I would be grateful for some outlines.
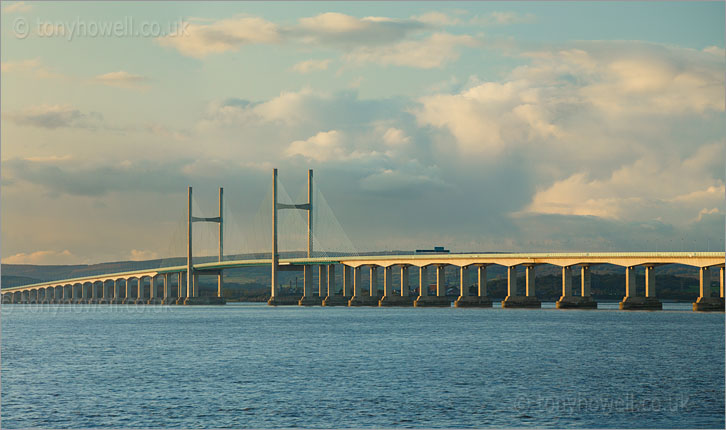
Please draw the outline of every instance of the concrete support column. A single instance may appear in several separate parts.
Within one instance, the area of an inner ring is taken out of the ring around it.
[[[116,300],[122,299],[121,288],[119,280],[114,280],[113,289],[114,290],[113,295]]]
[[[328,288],[328,274],[327,276],[328,269],[326,265],[318,265],[319,273],[319,297],[323,298],[326,297]]]
[[[373,297],[377,297],[378,295],[378,286],[377,271],[378,267],[374,265],[370,267],[370,296]]]
[[[168,273],[163,275],[163,298],[168,300],[171,296],[171,290],[169,280],[169,275]]]
[[[350,297],[353,295],[352,286],[352,274],[351,267],[343,264],[343,297]]]
[[[446,290],[445,265],[440,265],[436,267],[437,285],[437,297],[446,297]]]
[[[461,266],[460,269],[460,296],[464,297],[469,296],[469,270],[468,266]]]
[[[711,275],[710,271],[708,267],[703,267],[699,269],[700,291],[700,297],[707,298],[711,296]]]
[[[423,266],[419,268],[419,296],[426,297],[428,296],[428,267]]]
[[[535,281],[536,277],[535,270],[535,265],[530,265],[526,266],[525,265],[526,294],[527,297],[535,297],[536,294],[535,289]]]
[[[487,288],[487,267],[483,265],[479,266],[477,271],[478,277],[478,294],[480,298],[487,297],[488,293]]]
[[[177,290],[177,298],[180,298],[184,296],[183,293],[185,291],[184,287],[183,278],[183,272],[178,272],[177,277],[178,277]]]
[[[303,296],[308,298],[313,296],[314,289],[313,284],[313,266],[305,265],[303,269],[303,284],[304,282],[303,289]]]
[[[636,277],[635,266],[631,266],[626,268],[626,297],[637,297],[636,288]]]
[[[723,277],[723,268],[719,268],[719,277],[720,291],[719,293],[720,297],[711,297],[712,289],[711,283],[712,277],[710,268],[706,267],[702,267],[699,272],[700,284],[700,296],[694,304],[693,302],[693,311],[724,311],[724,307],[723,288],[724,284]],[[715,273],[715,266],[713,269]]]
[[[140,300],[143,298],[143,285],[142,278],[140,277],[138,278],[137,279],[137,299]]]
[[[154,276],[150,276],[150,287],[149,300],[153,302],[156,298],[156,291],[155,278]]]
[[[410,284],[409,279],[409,266],[403,264],[400,268],[401,291],[401,297],[405,297],[409,296],[409,288]]]
[[[562,267],[562,297],[572,297],[572,270],[571,266]]]
[[[651,268],[646,267],[646,297],[638,297],[636,291],[636,266],[626,267],[626,296],[619,305],[620,309],[628,310],[629,309],[652,310],[657,310],[662,309],[662,304],[655,296],[654,270]],[[651,286],[652,288],[652,295],[648,295]]]
[[[86,302],[88,298],[88,295],[87,290],[85,287],[85,283],[83,284],[81,284],[81,298],[83,302]]]
[[[353,269],[353,296],[361,296],[362,294],[361,268],[360,267],[356,267],[354,268]]]
[[[108,285],[106,280],[105,280],[103,281],[102,282],[102,300],[107,303],[110,298],[110,286]]]
[[[725,273],[725,268],[721,267],[719,271],[720,271],[719,279],[720,289],[720,298],[724,300],[724,291],[725,277],[724,279]]]
[[[384,296],[393,296],[393,283],[392,270],[392,266],[384,267]]]
[[[581,297],[591,297],[591,275],[590,266],[581,266]]]
[[[517,286],[517,266],[508,266],[507,269],[508,293],[507,293],[509,297],[513,297],[517,296],[518,291]]]
[[[656,298],[656,292],[655,273],[654,266],[646,266],[645,273],[645,294],[646,298]]]
[[[199,275],[196,273],[194,273],[193,278],[192,289],[193,293],[192,297],[199,297],[199,288],[200,290],[199,283]]]
[[[332,265],[328,265],[327,272],[328,279],[327,280],[327,294],[328,296],[332,296],[336,294],[335,271],[335,265],[331,264]]]

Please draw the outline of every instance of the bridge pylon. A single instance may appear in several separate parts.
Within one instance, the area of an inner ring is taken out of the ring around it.
[[[192,226],[194,222],[213,222],[219,224],[219,252],[218,254],[219,262],[223,262],[223,188],[219,187],[219,215],[216,217],[197,217],[193,216],[192,205],[192,187],[188,186],[188,227],[187,231],[188,235],[187,240],[187,293],[183,303],[187,305],[200,304],[222,304],[226,301],[222,298],[223,276],[223,271],[220,269],[217,273],[218,279],[217,298],[207,297],[201,298],[199,294],[198,275],[195,271],[193,265],[193,248],[192,244],[193,230]]]
[[[271,294],[267,305],[308,304],[321,304],[321,297],[311,298],[312,282],[312,266],[304,266],[304,294],[302,299],[282,299],[279,294],[277,273],[279,264],[277,217],[277,211],[283,209],[291,209],[304,210],[308,212],[307,256],[312,258],[313,250],[313,169],[308,169],[308,203],[294,204],[278,203],[277,194],[277,169],[273,167],[272,176],[272,224],[271,269]],[[317,303],[303,303],[307,298]]]

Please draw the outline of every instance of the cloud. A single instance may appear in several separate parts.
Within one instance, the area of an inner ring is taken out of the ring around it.
[[[428,23],[414,19],[398,19],[374,16],[360,18],[336,12],[327,12],[315,16],[300,18],[295,25],[278,25],[259,17],[245,16],[206,22],[199,20],[186,28],[184,34],[161,37],[155,40],[162,46],[174,48],[183,55],[201,59],[208,55],[236,51],[244,45],[259,44],[301,43],[311,45],[326,45],[348,50],[356,47],[389,45],[403,40],[413,34],[432,29]]]
[[[486,26],[499,25],[509,25],[533,22],[536,18],[532,13],[522,14],[509,11],[506,12],[493,12],[489,14],[475,16],[470,19],[469,23],[473,25],[482,25]]]
[[[184,55],[197,58],[202,58],[210,54],[216,54],[238,50],[242,46],[252,44],[271,44],[280,42],[279,29],[277,25],[258,17],[241,16],[208,23],[193,23],[188,26],[183,34],[166,36],[156,39],[161,46],[170,47],[175,49]]]
[[[304,74],[316,71],[328,70],[327,69],[331,61],[329,58],[324,60],[308,60],[297,63],[292,67],[292,70]]]
[[[158,252],[147,250],[142,250],[132,249],[129,254],[128,259],[132,261],[141,261],[158,259],[159,257]]]
[[[723,177],[714,177],[706,163],[719,163],[726,155],[721,144],[700,146],[690,157],[684,160],[673,157],[665,162],[657,162],[654,157],[646,157],[613,171],[609,178],[592,179],[584,172],[578,172],[537,192],[526,211],[533,213],[590,216],[620,220],[645,220],[657,218],[666,222],[678,225],[687,224],[695,218],[700,219],[704,209],[717,212],[724,208],[723,198],[726,193]],[[709,160],[704,159],[705,154],[714,157]]]
[[[111,72],[99,75],[94,78],[95,81],[105,85],[123,88],[129,88],[136,89],[149,87],[145,84],[150,80],[148,78],[141,75],[130,73],[122,70],[115,72]]]
[[[161,137],[165,139],[171,139],[177,141],[185,141],[189,140],[190,132],[186,130],[174,130],[164,125],[156,123],[146,124],[145,130],[153,135]]]
[[[427,29],[428,25],[420,21],[396,19],[385,17],[369,17],[359,18],[340,13],[328,12],[311,17],[299,18],[298,25],[285,29],[291,39],[308,44],[323,44],[348,48],[356,46],[376,46],[390,44],[404,39],[410,34]]]
[[[360,185],[361,189],[371,192],[382,193],[398,193],[416,191],[421,191],[428,187],[429,189],[433,187],[438,188],[446,186],[446,183],[440,178],[441,172],[439,168],[435,165],[429,166],[423,166],[418,160],[414,159],[393,168],[381,168],[361,180]]]
[[[460,154],[498,155],[515,148],[535,144],[563,148],[582,154],[582,140],[591,141],[599,135],[611,135],[616,131],[632,137],[635,130],[660,118],[723,111],[724,97],[722,74],[723,60],[717,61],[709,54],[702,51],[637,42],[577,42],[574,47],[538,51],[522,54],[532,62],[516,68],[502,80],[487,82],[475,82],[453,94],[439,93],[419,98],[419,105],[411,108],[420,125],[447,131],[453,137]],[[610,138],[610,144],[597,147],[612,153],[619,147],[628,148],[630,143]]]
[[[23,1],[14,2],[6,3],[3,9],[4,13],[25,13],[29,12],[33,9],[33,5],[27,4]]]
[[[455,61],[459,58],[458,48],[465,46],[471,47],[477,44],[476,39],[468,35],[455,35],[447,33],[434,33],[428,38],[417,40],[407,40],[391,45],[364,47],[359,47],[344,56],[346,60],[356,64],[370,63],[428,69],[443,67],[447,63]]]
[[[568,92],[563,95],[594,107],[606,114],[611,115],[702,113],[706,111],[723,110],[724,103],[723,86],[723,75],[724,59],[707,52],[697,50],[636,41],[593,41],[576,43],[572,48],[536,52],[524,54],[533,59],[533,64],[513,70],[512,77],[559,86]]]
[[[299,155],[308,159],[322,162],[344,158],[346,155],[342,145],[343,134],[336,130],[332,130],[325,132],[321,132],[303,141],[298,141],[292,142],[285,152],[286,156],[291,157]]]
[[[395,147],[407,144],[411,141],[410,137],[406,135],[404,131],[400,129],[391,127],[387,129],[383,135],[383,142],[387,145]]]
[[[79,110],[69,105],[39,105],[30,107],[21,111],[11,112],[6,114],[7,118],[19,125],[48,129],[69,128],[96,129],[101,126],[103,119],[102,114],[95,112],[87,113],[83,113]]]
[[[92,163],[88,164],[70,158],[52,161],[14,158],[2,162],[3,176],[8,177],[16,182],[20,181],[40,186],[49,194],[55,196],[63,194],[79,196],[100,196],[117,191],[172,192],[177,191],[188,183],[188,179],[181,171],[183,166],[187,164],[178,160],[164,164],[146,161],[136,162]]]
[[[412,17],[412,19],[417,21],[431,25],[440,27],[447,26],[451,26],[458,25],[461,21],[459,18],[453,17],[445,13],[440,12],[436,11],[432,11],[416,16]]]
[[[29,253],[18,253],[2,259],[2,264],[19,264],[42,265],[53,265],[76,264],[80,264],[82,260],[77,256],[73,254],[68,250],[58,251],[48,250]]]
[[[38,78],[63,78],[64,76],[58,73],[52,71],[43,64],[41,60],[36,58],[37,59],[31,59],[12,61],[4,61],[0,66],[0,70],[4,73],[14,73],[31,74]]]

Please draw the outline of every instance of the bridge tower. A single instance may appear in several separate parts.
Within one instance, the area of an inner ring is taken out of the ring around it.
[[[219,224],[219,239],[218,256],[219,262],[223,262],[223,188],[219,187],[219,215],[216,217],[194,217],[192,211],[192,186],[188,187],[188,227],[187,231],[188,235],[187,246],[187,297],[183,304],[213,304],[222,301],[223,275],[222,268],[217,273],[218,281],[217,296],[217,300],[213,300],[206,298],[200,301],[199,296],[197,276],[194,272],[194,268],[192,263],[193,253],[192,241],[193,231],[192,227],[194,222],[214,222]]]
[[[278,203],[277,198],[277,169],[273,167],[272,178],[272,242],[271,265],[271,296],[268,302],[269,305],[288,304],[281,302],[278,292],[278,285],[277,276],[279,261],[278,246],[277,211],[281,209],[291,209],[306,210],[308,213],[307,256],[312,258],[313,249],[313,170],[309,168],[308,175],[308,202],[301,204],[292,204]],[[311,267],[305,266],[305,295],[307,295],[311,286]],[[298,304],[296,299],[295,304]]]

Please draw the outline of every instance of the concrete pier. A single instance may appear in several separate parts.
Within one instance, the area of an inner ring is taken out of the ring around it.
[[[319,306],[322,304],[322,300],[319,294],[319,288],[315,288],[313,281],[313,274],[314,266],[306,265],[303,269],[303,296],[298,300],[298,305],[303,306]]]
[[[460,295],[453,305],[456,307],[492,307],[492,302],[487,293],[487,272],[486,265],[477,265],[477,295],[471,295],[468,288],[470,281],[469,266],[460,267]]]
[[[723,280],[724,269],[720,267],[719,275],[720,293],[720,297],[713,297],[713,289],[711,285],[711,270],[707,267],[702,267],[699,271],[700,293],[697,301],[692,304],[693,310],[703,312],[719,311],[724,312],[724,301],[723,292],[724,278]]]
[[[162,304],[162,298],[158,296],[157,292],[157,288],[156,277],[152,276],[150,278],[150,290],[149,299],[146,304]]]
[[[426,292],[426,295],[421,294],[414,303],[414,307],[451,307],[451,301],[446,295],[446,286],[445,269],[446,265],[436,265],[436,296],[428,296],[428,285],[427,272],[420,276],[426,281],[424,285],[419,287],[421,292]]]
[[[322,302],[322,306],[348,306],[348,299],[341,294],[338,294],[336,285],[335,272],[335,266],[331,264],[328,267],[327,273],[328,275],[328,280],[327,284],[328,288],[327,292],[327,296]]]
[[[377,295],[371,297],[370,293],[364,296],[362,287],[363,287],[361,279],[361,267],[354,267],[353,291],[353,295],[349,301],[347,305],[352,307],[363,306],[378,306],[378,299]],[[373,273],[373,268],[371,268],[371,276]]]
[[[662,310],[662,304],[656,297],[642,297],[637,295],[635,266],[626,267],[626,295],[623,300],[619,303],[619,309],[624,310]],[[655,288],[655,278],[654,276],[653,267],[646,267],[646,283],[650,279],[649,286],[654,294]]]
[[[507,293],[508,294],[502,302],[502,308],[541,308],[541,302],[536,298],[534,289],[535,269],[535,265],[526,265],[526,271],[527,293],[530,295],[520,295],[518,290],[517,279],[517,266],[507,266]]]
[[[597,303],[593,301],[590,295],[590,287],[591,279],[589,266],[582,266],[581,271],[581,294],[578,296],[573,295],[572,276],[572,266],[566,266],[562,268],[562,276],[563,294],[556,303],[556,308],[561,309],[593,309],[597,308]]]
[[[406,307],[413,306],[414,298],[408,294],[409,287],[408,266],[402,265],[400,268],[400,287],[401,289],[400,294],[396,294],[393,289],[393,267],[391,266],[385,268],[384,277],[384,296],[379,301],[379,306],[383,307],[396,306],[402,306]]]

